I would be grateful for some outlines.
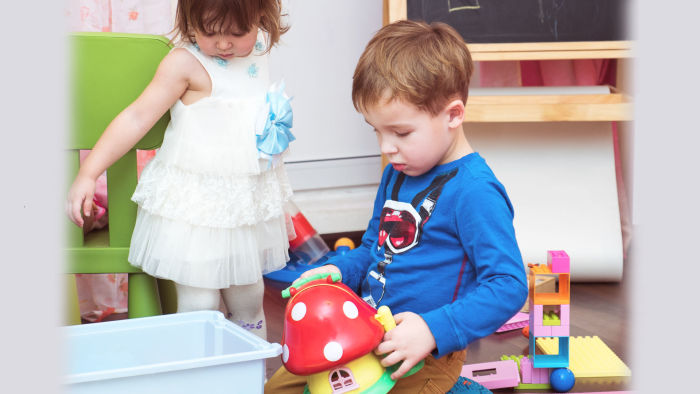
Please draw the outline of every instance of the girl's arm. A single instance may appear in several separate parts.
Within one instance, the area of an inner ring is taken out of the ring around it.
[[[195,58],[183,49],[177,49],[170,52],[160,63],[153,79],[138,98],[113,119],[95,145],[93,149],[81,165],[79,172],[69,191],[67,204],[68,216],[77,226],[82,227],[84,222],[81,212],[81,207],[85,216],[90,216],[95,187],[95,179],[133,147],[153,126],[163,115],[186,91],[190,84],[190,75],[200,67]]]

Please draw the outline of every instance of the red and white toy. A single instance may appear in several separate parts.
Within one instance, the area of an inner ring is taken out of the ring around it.
[[[283,298],[290,298],[285,311],[282,343],[283,347],[282,360],[286,369],[296,375],[308,376],[305,392],[316,394],[334,394],[360,392],[371,389],[373,393],[387,393],[396,383],[389,377],[395,367],[384,368],[373,351],[382,340],[384,333],[395,326],[391,313],[387,307],[380,307],[379,312],[365,302],[347,286],[341,283],[339,274],[319,274],[299,281],[282,292]],[[410,371],[415,373],[420,367]]]

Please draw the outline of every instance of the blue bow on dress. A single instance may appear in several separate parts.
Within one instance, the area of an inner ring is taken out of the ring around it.
[[[284,84],[282,83],[278,87],[274,85],[266,95],[266,101],[269,107],[269,111],[263,129],[257,133],[256,141],[258,150],[265,156],[271,156],[279,155],[287,149],[290,142],[296,140],[290,130],[293,123],[293,115],[290,103],[291,99],[284,92]]]

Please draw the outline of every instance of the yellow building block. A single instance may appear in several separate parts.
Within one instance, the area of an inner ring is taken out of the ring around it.
[[[631,371],[613,351],[597,336],[587,336],[583,337],[570,337],[569,362],[569,368],[574,374],[576,379],[583,378],[625,378],[631,376]],[[541,337],[536,339],[537,347],[545,354],[557,354],[558,350],[558,337]]]

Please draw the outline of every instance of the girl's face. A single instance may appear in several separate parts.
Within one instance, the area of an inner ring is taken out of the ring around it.
[[[230,33],[212,33],[197,31],[194,34],[196,42],[203,53],[210,56],[215,56],[227,60],[236,57],[245,57],[251,53],[255,45],[257,37],[257,27],[253,27],[248,32],[238,31],[234,31]]]

